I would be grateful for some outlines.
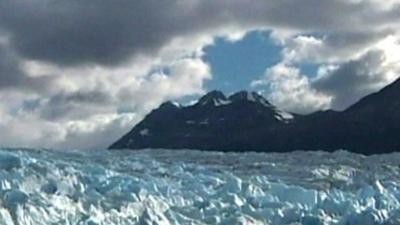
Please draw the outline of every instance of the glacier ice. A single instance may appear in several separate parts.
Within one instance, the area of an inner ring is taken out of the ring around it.
[[[24,149],[0,149],[0,225],[47,224],[80,224],[84,225],[119,224],[148,224],[156,225],[189,224],[198,225],[202,224],[285,225],[393,225],[400,224],[400,173],[399,164],[400,154],[396,153],[384,155],[364,156],[342,151],[332,153],[316,152],[268,153],[226,153],[191,151],[154,150],[132,151],[64,151]]]

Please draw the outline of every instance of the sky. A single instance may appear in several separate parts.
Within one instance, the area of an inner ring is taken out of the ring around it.
[[[163,102],[170,100],[183,102],[194,99],[211,90],[218,89],[228,94],[241,90],[257,90],[278,107],[286,111],[304,114],[327,109],[342,110],[366,95],[382,88],[398,78],[400,67],[400,0],[394,0],[282,0],[278,1],[268,0],[164,0],[118,0],[114,1],[92,0],[1,0],[0,5],[0,145],[12,147],[69,148],[92,149],[105,148],[129,130],[149,112]]]

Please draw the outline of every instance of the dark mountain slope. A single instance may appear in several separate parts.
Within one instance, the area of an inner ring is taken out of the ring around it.
[[[170,102],[165,103],[148,115],[127,134],[112,145],[110,149],[170,148],[177,149],[183,148],[209,150],[248,151],[246,150],[261,151],[323,150],[347,149],[351,151],[367,154],[381,153],[400,150],[400,80],[397,81],[378,92],[365,97],[355,104],[342,112],[330,111],[321,111],[306,115],[298,115],[282,112],[257,93],[241,91],[228,97],[218,91],[213,91],[200,98],[196,104],[184,107],[176,105]]]
[[[232,150],[239,150],[243,149],[254,150],[262,148],[267,149],[262,146],[266,135],[270,136],[274,134],[276,130],[285,125],[286,121],[285,117],[292,117],[291,114],[284,114],[271,105],[268,101],[256,93],[240,92],[226,98],[221,92],[212,91],[200,99],[195,105],[184,107],[179,107],[170,102],[162,104],[158,109],[154,110],[142,121],[126,135],[111,146],[110,148],[144,148],[148,147],[159,148],[188,148]]]

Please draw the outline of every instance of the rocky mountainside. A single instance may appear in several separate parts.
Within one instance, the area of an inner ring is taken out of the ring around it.
[[[171,102],[166,102],[149,114],[127,134],[110,146],[110,149],[131,149],[154,148],[191,149],[233,151],[272,151],[277,152],[297,150],[330,150],[345,149],[359,153],[370,154],[388,152],[400,150],[400,80],[396,81],[378,92],[365,97],[344,111],[339,112],[330,110],[326,111],[321,111],[306,115],[297,115],[279,110],[260,95],[254,92],[241,91],[228,97],[218,91],[212,91],[200,98],[196,104],[188,106],[180,106]]]

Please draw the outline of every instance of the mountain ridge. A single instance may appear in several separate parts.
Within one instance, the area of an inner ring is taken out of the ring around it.
[[[177,106],[170,102],[164,103],[150,113],[129,132],[110,146],[109,149],[131,149],[154,148],[189,149],[232,151],[241,151],[284,152],[296,150],[323,150],[330,151],[342,149],[365,154],[373,154],[400,150],[400,88],[400,79],[376,92],[366,96],[343,111],[337,111],[331,110],[314,112],[306,115],[301,115],[283,111],[273,105],[261,95],[255,92],[240,91],[228,96],[217,90],[212,91],[201,97],[195,104],[187,106]]]

